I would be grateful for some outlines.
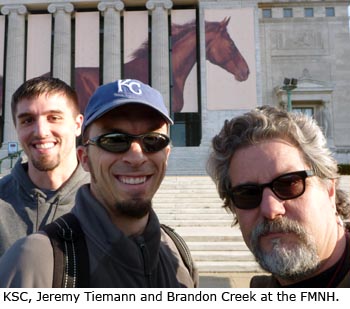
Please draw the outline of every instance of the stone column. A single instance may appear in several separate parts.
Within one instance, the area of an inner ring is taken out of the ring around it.
[[[151,83],[153,87],[160,91],[164,98],[165,103],[170,111],[170,91],[169,87],[170,83],[169,53],[169,40],[168,17],[168,10],[172,8],[172,1],[168,0],[149,0],[146,4],[147,9],[152,11],[152,15],[151,58]]]
[[[71,50],[71,14],[74,10],[74,6],[70,3],[53,3],[48,6],[48,12],[54,15],[55,20],[54,25],[53,69],[53,76],[59,78],[64,81],[68,84],[71,84],[71,56],[72,58]]]
[[[124,9],[124,3],[119,0],[112,2],[113,1],[100,2],[98,5],[98,9],[103,12],[104,18],[104,25],[103,48],[103,83],[108,83],[121,78],[121,68],[122,64],[121,57],[121,36],[120,15],[120,11]]]
[[[6,59],[5,67],[6,66],[5,84],[6,86],[4,96],[5,100],[3,117],[4,119],[4,147],[9,142],[17,141],[18,139],[12,119],[11,106],[11,98],[16,89],[24,82],[25,70],[25,18],[27,11],[26,7],[23,5],[10,5],[1,7],[1,13],[8,16]]]

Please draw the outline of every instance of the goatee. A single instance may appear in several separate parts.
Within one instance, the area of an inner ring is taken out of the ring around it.
[[[119,202],[115,205],[116,211],[120,214],[131,218],[138,219],[142,218],[150,212],[152,208],[152,201],[150,200],[145,200],[138,199],[134,200]]]

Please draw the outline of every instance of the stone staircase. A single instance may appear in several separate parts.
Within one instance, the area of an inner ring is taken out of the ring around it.
[[[166,176],[161,186],[153,200],[154,208],[158,215],[161,222],[173,227],[186,240],[200,273],[221,272],[257,272],[261,271],[244,242],[238,226],[232,227],[233,218],[232,214],[227,213],[222,207],[222,202],[218,196],[215,185],[208,176]]]
[[[233,218],[232,214],[227,213],[222,207],[222,202],[218,196],[215,185],[208,176],[166,176],[153,201],[154,207],[159,217],[161,222],[167,224],[175,229],[186,241],[191,251],[200,273],[231,273],[244,272],[248,273],[263,272],[255,261],[253,256],[245,244],[238,226],[232,226]],[[340,187],[349,192],[350,190],[350,176],[343,176],[340,181]]]
[[[200,273],[248,273],[261,272],[262,270],[255,261],[253,256],[245,244],[238,226],[232,226],[233,218],[232,214],[226,212],[222,207],[222,202],[219,197],[214,184],[209,176],[175,176],[167,175],[164,179],[159,190],[156,194],[153,201],[153,206],[159,217],[161,222],[173,227],[187,242]],[[340,187],[349,192],[350,190],[350,176],[342,176],[340,183]],[[3,162],[0,174],[0,178],[10,172],[10,164],[8,160]]]

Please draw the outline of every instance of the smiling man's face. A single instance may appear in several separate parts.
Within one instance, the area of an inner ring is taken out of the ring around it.
[[[57,94],[49,94],[51,95],[42,94],[35,98],[31,99],[24,99],[17,103],[15,119],[17,135],[24,151],[28,158],[29,166],[29,170],[37,170],[42,172],[54,170],[61,167],[67,169],[67,161],[72,161],[71,159],[76,157],[76,137],[80,135],[82,120],[82,115],[74,112],[72,106],[65,95]]]
[[[168,157],[170,152],[170,147],[169,145],[159,151],[150,153],[144,152],[141,147],[139,140],[134,140],[127,151],[120,153],[109,152],[95,145],[80,146],[78,150],[79,158],[85,170],[91,172],[91,192],[95,197],[107,210],[111,216],[117,216],[121,214],[133,217],[141,217],[147,214],[151,205],[151,200],[158,189],[165,175]],[[149,108],[141,105],[129,105],[118,108],[109,112],[91,124],[87,130],[87,134],[90,139],[106,133],[113,132],[125,133],[133,135],[138,135],[153,132],[167,134],[167,125],[163,118],[156,112]]]

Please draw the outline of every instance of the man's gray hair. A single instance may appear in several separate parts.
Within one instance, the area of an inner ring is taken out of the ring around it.
[[[230,121],[226,120],[219,134],[214,137],[212,141],[212,148],[207,165],[207,172],[216,184],[220,198],[224,201],[223,207],[230,210],[234,215],[234,208],[228,194],[231,187],[231,182],[229,176],[229,168],[232,157],[238,149],[264,141],[277,138],[282,139],[287,141],[299,149],[305,161],[320,179],[324,181],[328,184],[330,179],[336,179],[336,205],[338,213],[345,219],[349,217],[350,210],[348,197],[346,193],[338,188],[338,182],[339,176],[337,163],[326,144],[326,140],[320,128],[314,119],[300,113],[289,113],[271,106],[262,106],[235,118]]]

